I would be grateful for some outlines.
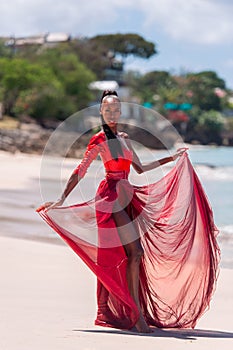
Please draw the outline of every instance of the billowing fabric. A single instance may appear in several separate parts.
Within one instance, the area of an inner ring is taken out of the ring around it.
[[[123,149],[124,157],[119,156],[118,161],[112,159],[103,131],[92,137],[82,161],[74,171],[82,178],[93,160],[100,154],[106,169],[106,177],[99,185],[95,198],[87,202],[65,207],[61,207],[47,211],[42,209],[39,213],[46,222],[57,232],[96,275],[98,280],[97,300],[98,304],[106,303],[111,311],[109,318],[106,322],[96,319],[96,324],[124,329],[131,329],[138,320],[139,315],[137,307],[129,292],[126,279],[127,257],[119,236],[112,212],[116,209],[115,203],[123,205],[139,235],[144,252],[140,267],[140,281],[139,294],[141,307],[145,318],[148,324],[157,327],[168,327],[191,328],[195,327],[197,320],[207,309],[217,280],[219,257],[219,250],[216,239],[218,231],[214,223],[212,210],[202,186],[186,153],[179,159],[174,167],[157,182],[142,186],[133,185],[127,180],[132,160],[132,151],[128,148],[124,138],[119,137]]]

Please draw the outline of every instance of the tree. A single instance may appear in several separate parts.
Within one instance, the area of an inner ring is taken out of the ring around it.
[[[47,84],[43,87],[35,86],[30,89],[25,90],[21,91],[15,103],[13,110],[16,115],[20,117],[26,115],[28,115],[37,120],[41,125],[46,125],[49,120],[65,119],[72,111],[73,106],[69,106],[62,87],[60,90],[56,85],[52,84]]]
[[[216,73],[212,71],[204,71],[199,73],[191,73],[186,75],[187,83],[187,87],[192,94],[191,100],[194,105],[198,106],[202,110],[217,110],[221,111],[222,109],[221,98],[216,94],[215,89],[218,88],[222,89],[226,89],[224,80],[218,77]]]
[[[89,38],[79,38],[71,40],[67,46],[69,49],[79,57],[81,61],[88,65],[88,68],[94,72],[99,80],[105,79],[108,75],[107,71],[109,70],[123,72],[124,68],[124,60],[130,55],[132,55],[146,59],[157,53],[155,48],[155,44],[144,40],[142,37],[136,34],[107,34],[105,35],[100,35]]]
[[[92,94],[88,87],[90,82],[94,81],[96,77],[94,73],[82,62],[80,60],[77,55],[75,55],[67,46],[67,52],[63,47],[52,48],[48,49],[42,54],[38,58],[41,65],[49,67],[53,72],[62,85],[65,93],[68,100],[73,103],[73,113],[79,109],[86,107],[92,98]]]
[[[158,109],[161,109],[163,104],[168,101],[174,102],[179,94],[180,96],[180,90],[178,90],[178,86],[175,80],[168,72],[164,71],[153,71],[149,72],[142,76],[138,76],[131,80],[131,86],[135,95],[137,95],[143,103],[146,102],[157,105]]]
[[[185,138],[185,142],[190,142],[197,139],[200,143],[205,144],[211,143],[222,144],[222,138],[221,133],[223,129],[225,124],[225,120],[221,113],[217,111],[213,110],[205,111],[201,111],[198,107],[194,107],[190,114],[191,118],[188,124],[187,131]]]
[[[71,114],[82,108],[86,107],[92,98],[92,94],[88,86],[96,77],[77,56],[73,53],[71,48],[68,45],[63,47],[59,46],[54,48],[41,49],[37,54],[31,52],[30,61],[23,57],[23,50],[20,51],[20,58],[16,52],[15,58],[0,58],[0,94],[3,101],[4,109],[5,113],[11,115],[21,115],[28,114],[40,121],[47,119],[64,119]]]
[[[106,78],[113,77],[121,83],[122,78],[122,74],[126,58],[131,55],[145,59],[149,58],[153,55],[157,53],[155,48],[155,44],[151,42],[145,40],[140,36],[136,34],[109,34],[105,35],[100,35],[93,37],[89,39],[89,45],[98,48],[98,50],[96,50],[97,54],[101,52],[101,59],[105,66],[104,71],[102,68],[102,77]]]
[[[31,63],[24,59],[15,58],[11,59],[2,58],[0,61],[0,85],[1,89],[4,108],[5,113],[11,115],[15,114],[14,110],[15,104],[18,98],[22,91],[26,91],[36,86],[40,90],[46,85],[47,87],[52,86],[58,91],[62,90],[59,82],[53,74],[48,68],[42,67],[35,63]]]
[[[99,35],[92,38],[91,39],[92,42],[100,43],[110,50],[112,50],[115,54],[119,54],[123,57],[128,57],[126,56],[133,55],[142,58],[149,58],[153,55],[157,53],[155,48],[155,44],[151,42],[146,41],[140,36],[136,34],[109,34],[105,35]]]
[[[85,63],[89,70],[93,72],[98,80],[103,80],[105,77],[105,70],[110,66],[110,61],[108,55],[109,48],[102,43],[86,38],[80,39],[73,39],[69,44],[70,52],[74,53],[79,58],[81,62]]]
[[[11,55],[11,51],[10,47],[5,45],[5,43],[3,39],[0,39],[0,55],[1,59],[3,57],[10,57]]]

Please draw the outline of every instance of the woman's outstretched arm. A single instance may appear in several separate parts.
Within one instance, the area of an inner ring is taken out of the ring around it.
[[[68,180],[64,190],[61,196],[57,201],[53,202],[47,202],[45,203],[36,210],[38,211],[45,209],[49,210],[51,209],[62,205],[64,202],[66,198],[79,182],[85,175],[87,171],[88,168],[92,162],[97,156],[99,151],[98,142],[95,135],[91,138],[91,139],[87,147],[86,151],[82,160],[80,164],[76,167]]]
[[[61,196],[57,201],[53,202],[47,202],[37,209],[37,211],[40,211],[42,209],[46,209],[48,210],[62,205],[64,202],[66,198],[79,182],[80,178],[78,174],[73,173],[68,180],[65,188]]]
[[[174,161],[179,157],[182,156],[183,153],[187,151],[188,148],[179,148],[173,156],[170,156],[162,158],[158,160],[153,161],[143,165],[136,153],[132,147],[131,143],[127,140],[133,152],[133,160],[132,164],[137,173],[141,174],[142,173],[152,170],[169,162]]]

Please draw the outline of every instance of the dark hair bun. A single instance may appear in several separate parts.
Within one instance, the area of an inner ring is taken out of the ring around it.
[[[116,91],[114,90],[104,90],[102,94],[101,101],[101,103],[103,99],[107,96],[114,96],[118,97],[118,95]]]

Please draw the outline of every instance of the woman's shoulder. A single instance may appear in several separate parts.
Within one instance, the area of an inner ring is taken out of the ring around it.
[[[98,144],[104,141],[105,139],[105,135],[103,131],[101,129],[100,131],[96,133],[93,135],[92,136],[90,139],[89,143]]]

